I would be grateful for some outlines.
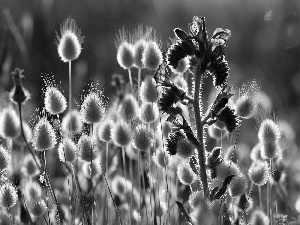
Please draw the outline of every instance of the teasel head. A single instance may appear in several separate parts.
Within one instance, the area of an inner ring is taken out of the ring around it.
[[[26,199],[30,200],[33,199],[38,199],[42,197],[43,190],[39,183],[38,183],[34,181],[31,180],[27,181],[23,181],[26,182],[22,190],[23,190],[23,193]]]
[[[253,162],[252,163],[248,171],[248,175],[251,181],[257,185],[258,186],[262,186],[267,183],[270,173],[270,169],[267,162],[266,162],[258,160]]]
[[[28,91],[23,85],[23,80],[25,76],[22,74],[24,70],[17,68],[15,68],[15,69],[11,74],[14,85],[14,86],[10,92],[10,97],[11,101],[19,105],[24,104],[25,104],[30,97],[30,95]]]
[[[152,131],[148,129],[146,125],[140,124],[142,125],[138,125],[134,130],[133,134],[132,143],[133,147],[141,151],[145,151],[149,150],[152,146],[154,142],[154,136]]]
[[[0,171],[8,168],[8,166],[11,160],[11,157],[7,150],[2,146],[0,146]]]
[[[83,128],[83,123],[81,119],[81,116],[78,110],[73,109],[70,114],[69,112],[62,118],[62,122],[61,124],[62,130],[64,134],[68,134],[70,131],[70,127],[72,127],[72,132],[76,134],[81,133]]]
[[[217,59],[211,62],[211,63],[208,68],[208,69],[211,73],[213,77],[213,82],[214,86],[218,87],[222,87],[226,85],[228,81],[229,73],[229,67],[227,61],[226,61],[224,56],[222,56]]]
[[[134,48],[134,66],[140,69],[145,68],[142,61],[144,51],[146,48],[148,44],[148,43],[143,37],[135,42],[133,46]]]
[[[66,19],[60,27],[60,36],[56,31],[56,35],[55,44],[57,45],[58,53],[60,57],[63,62],[68,62],[74,60],[78,58],[81,52],[82,48],[81,46],[83,42],[84,37],[82,36],[81,35],[81,29],[79,29],[74,19],[70,18]]]
[[[120,113],[122,117],[123,117],[125,121],[130,121],[136,118],[138,115],[139,106],[137,101],[133,94],[129,93],[127,94],[126,94],[122,100],[120,107]]]
[[[158,119],[159,115],[159,109],[157,103],[142,103],[140,110],[140,117],[143,122],[147,124],[155,122]]]
[[[238,126],[239,122],[240,122],[238,116],[236,114],[234,109],[228,106],[225,106],[216,116],[216,117],[219,121],[224,123],[226,128],[230,133],[234,131]]]
[[[189,160],[182,160],[178,166],[177,173],[178,178],[180,182],[186,185],[190,185],[196,181],[197,177],[197,176],[193,171],[189,163]]]
[[[23,176],[29,177],[33,177],[39,174],[40,171],[39,170],[34,160],[31,155],[27,154],[28,155],[25,155],[23,162],[23,167],[22,165],[21,172],[25,175]]]
[[[114,144],[118,146],[123,147],[127,146],[132,141],[132,137],[133,135],[131,129],[131,128],[127,123],[122,120],[119,121],[113,125],[111,132],[111,138]]]
[[[55,115],[60,114],[66,110],[67,106],[67,102],[65,97],[58,88],[57,88],[53,86],[49,86],[46,88],[44,102],[46,111],[53,115]]]
[[[20,133],[20,122],[18,118],[18,116],[15,110],[11,107],[6,107],[8,108],[4,108],[0,115],[0,134],[3,138],[8,139],[13,139],[17,137]]]
[[[78,157],[81,161],[91,163],[91,161],[96,159],[100,154],[100,150],[97,145],[95,140],[85,134],[82,134],[77,144],[77,153]]]
[[[166,141],[166,150],[170,156],[175,155],[177,152],[177,145],[179,141],[185,138],[185,136],[181,130],[169,133],[168,137]]]
[[[61,162],[73,162],[76,158],[77,149],[76,145],[71,139],[67,138],[66,138],[59,144],[58,151],[58,156]]]
[[[0,206],[4,207],[5,208],[12,208],[17,202],[18,201],[18,197],[16,187],[15,187],[10,183],[5,183],[7,184],[3,184],[0,188]]]
[[[157,70],[160,65],[161,65],[163,61],[163,57],[162,52],[159,45],[156,41],[148,41],[147,45],[144,50],[143,53],[142,58],[142,62],[145,68],[151,71]]]
[[[107,142],[111,140],[111,131],[113,124],[113,123],[109,118],[105,118],[107,119],[102,122],[101,122],[98,128],[97,134],[99,139],[102,141]]]
[[[30,214],[36,217],[40,217],[44,215],[44,214],[47,210],[48,209],[44,200],[40,198],[36,198],[38,199],[32,199],[28,201],[27,206],[28,210]]]
[[[156,82],[152,77],[149,76],[144,79],[144,80],[141,84],[140,91],[139,96],[140,94],[140,100],[141,98],[142,102],[157,102],[158,98],[159,98],[159,94],[158,89]]]

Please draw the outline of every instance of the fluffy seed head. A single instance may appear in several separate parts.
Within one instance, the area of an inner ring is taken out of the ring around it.
[[[231,181],[229,186],[229,190],[231,197],[236,197],[241,195],[245,193],[247,189],[247,181],[245,177],[246,176],[235,176]]]
[[[36,151],[42,151],[51,149],[55,146],[57,142],[55,132],[52,126],[46,118],[44,117],[45,118],[41,118],[37,124],[36,124],[34,129],[32,143]]]
[[[129,69],[133,66],[134,62],[134,46],[126,41],[123,41],[119,46],[117,52],[117,60],[120,66],[124,69]]]
[[[102,122],[98,128],[98,138],[102,141],[107,142],[111,140],[111,136],[112,122],[111,120],[106,120]]]
[[[141,120],[145,123],[151,123],[158,119],[159,115],[159,110],[157,104],[158,103],[143,103],[141,106]]]
[[[67,138],[66,138],[59,144],[58,151],[58,156],[60,160],[60,161],[65,162],[72,162],[76,159],[76,155],[77,149],[75,144],[71,139]]]
[[[268,141],[261,143],[261,157],[264,159],[272,159],[274,158],[278,155],[281,150],[278,142]]]
[[[32,131],[30,127],[27,123],[23,121],[22,124],[23,122],[23,128],[25,137],[27,142],[31,142],[32,136]],[[19,145],[22,146],[26,145],[26,144],[21,133],[21,131],[19,134],[13,141]]]
[[[63,112],[64,112],[67,107],[67,102],[65,96],[55,87],[47,87],[46,89],[44,101],[46,111],[53,115],[59,114]]]
[[[188,70],[190,66],[189,61],[189,57],[185,57],[181,59],[180,59],[178,63],[178,65],[176,69],[173,66],[169,66],[172,71],[176,74],[180,74],[184,73]]]
[[[91,161],[96,159],[100,154],[100,151],[94,139],[93,139],[85,134],[82,134],[80,138],[77,145],[78,152],[77,153],[80,160],[86,162],[90,163]]]
[[[82,131],[83,125],[82,121],[81,120],[80,113],[76,110],[72,110],[70,115],[69,111],[63,118],[62,121],[62,131],[66,134],[68,134],[70,131],[70,127],[72,127],[72,132],[76,133],[80,133]]]
[[[258,210],[254,211],[251,215],[250,222],[251,225],[268,225],[269,223],[269,218],[264,212],[260,210]]]
[[[181,161],[179,165],[178,164],[177,175],[180,182],[186,185],[190,185],[196,181],[197,177],[197,176],[193,171],[188,162],[189,161]]]
[[[261,124],[259,129],[258,136],[259,140],[261,143],[270,141],[275,142],[277,142],[280,138],[280,132],[279,128],[275,123],[273,120],[269,119],[265,119]]]
[[[7,169],[8,166],[10,162],[11,158],[7,150],[2,146],[0,146],[0,171],[6,169]]]
[[[135,128],[132,140],[133,147],[141,151],[147,151],[152,145],[154,141],[154,139],[153,132],[147,129],[146,125],[139,125]]]
[[[63,62],[68,62],[74,60],[78,58],[80,54],[82,49],[81,45],[83,42],[84,37],[81,36],[81,31],[77,26],[75,20],[70,17],[66,19],[60,27],[60,32],[61,36],[59,36],[57,32],[56,34],[56,38],[55,42],[57,46],[59,56]]]
[[[240,174],[240,170],[238,166],[234,163],[231,161],[223,160],[216,168],[217,176],[219,180],[224,180],[227,176],[232,175],[238,175]]]
[[[262,160],[261,153],[261,145],[262,144],[258,143],[252,148],[250,155],[251,160],[254,161],[258,160]]]
[[[5,108],[0,115],[0,136],[1,136],[6,139],[12,139],[17,137],[20,133],[20,123],[18,118],[19,118],[15,110],[10,107],[6,108]]]
[[[162,53],[156,41],[149,41],[149,42],[145,49],[144,50],[142,60],[144,66],[149,70],[157,70],[160,64],[161,66],[163,59]]]
[[[177,152],[178,156],[179,156],[184,159],[187,159],[191,157],[194,153],[195,148],[193,144],[186,138],[182,139],[177,142]]]
[[[140,97],[143,103],[144,102],[157,102],[159,96],[158,94],[157,85],[155,81],[152,77],[149,76],[145,78],[145,79],[142,83],[140,89]]]
[[[257,160],[252,163],[248,171],[248,173],[250,180],[259,186],[263,186],[268,180],[270,172],[269,166],[268,166],[267,162],[262,162],[264,161]]]
[[[47,207],[46,204],[43,199],[35,199],[33,200],[32,200],[27,204],[28,210],[32,215],[36,217],[40,217],[47,211]]]
[[[205,201],[203,194],[203,192],[201,191],[195,191],[191,193],[189,197],[189,201],[188,199],[189,205],[192,206],[190,207],[194,209],[198,206],[204,201]]]
[[[16,189],[12,184],[8,183],[7,183],[3,185],[2,185],[0,189],[0,206],[4,207],[5,208],[12,208],[16,203],[18,199],[18,197]]]
[[[117,146],[124,147],[130,143],[132,139],[132,132],[130,126],[126,123],[122,121],[120,121],[115,124],[114,125],[111,131],[111,136],[112,140]]]
[[[26,155],[24,158],[24,162],[23,166],[21,170],[25,176],[33,177],[39,174],[39,171],[34,161],[34,160],[31,155]]]
[[[147,46],[147,41],[143,38],[135,42],[134,47],[134,66],[137,68],[144,68],[144,66],[142,60],[144,50]]]
[[[95,122],[100,122],[103,118],[105,111],[105,105],[100,95],[94,92],[92,92],[86,96],[81,106],[80,114],[81,116],[82,121],[88,124],[97,123]]]
[[[126,94],[123,99],[122,102],[120,110],[120,112],[123,118],[127,121],[134,119],[137,117],[138,111],[139,106],[137,101],[135,97],[131,94]]]
[[[37,199],[41,197],[42,195],[42,190],[41,186],[36,182],[34,181],[30,181],[26,183],[23,189],[24,190],[24,194],[25,198],[29,200],[33,199]]]
[[[155,153],[154,155],[153,153],[153,161],[155,162],[158,167],[163,168],[167,167],[168,166],[170,162],[170,158],[169,154],[162,149],[157,149]]]

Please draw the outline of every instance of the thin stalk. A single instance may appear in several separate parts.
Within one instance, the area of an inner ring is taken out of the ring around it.
[[[72,104],[72,84],[71,69],[71,59],[69,62],[69,114],[71,118]],[[69,126],[70,132],[70,136],[72,140],[72,122],[70,122]]]
[[[201,87],[202,82],[201,63],[199,63],[197,67],[196,72],[194,78],[194,100],[193,104],[196,123],[197,134],[197,138],[200,146],[196,146],[198,154],[199,166],[199,172],[200,182],[202,185],[203,191],[205,195],[205,197],[208,193],[208,187],[206,170],[205,161],[206,163],[206,158],[203,140],[203,129],[201,120],[202,116],[201,110],[202,104],[201,93],[202,85]]]
[[[105,166],[106,168],[105,172],[108,176],[108,142],[106,142],[106,164]],[[106,202],[106,210],[107,216],[106,214],[107,218],[107,222],[109,217],[108,203],[108,199],[107,197],[108,193],[107,188],[105,192],[105,193],[107,201]]]
[[[272,205],[272,188],[271,184],[272,172],[273,161],[274,160],[270,159],[270,168],[271,174],[270,172],[269,180],[268,185],[269,183],[268,189],[269,187],[269,194],[268,198],[269,198],[268,206],[269,210],[268,209],[270,221],[271,225],[273,224],[272,208],[271,203]]]
[[[138,97],[138,104],[140,101],[139,94],[141,79],[141,68],[138,68],[138,94],[137,99]]]
[[[263,210],[262,203],[262,197],[261,190],[261,186],[258,186],[259,200],[260,209]]]
[[[128,71],[129,79],[131,87],[131,90],[133,94],[133,84],[132,79],[131,70],[129,67]]]

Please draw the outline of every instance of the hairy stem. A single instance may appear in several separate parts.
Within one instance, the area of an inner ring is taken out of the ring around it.
[[[199,175],[203,190],[203,191],[206,196],[208,189],[207,176],[206,172],[206,168],[205,164],[206,158],[203,140],[203,127],[201,121],[201,116],[202,118],[201,111],[201,100],[202,102],[200,95],[202,94],[200,93],[201,87],[201,79],[202,75],[201,68],[201,62],[199,62],[196,71],[194,78],[194,100],[193,104],[196,123],[197,135],[197,139],[200,145],[196,146],[198,154],[199,166]]]

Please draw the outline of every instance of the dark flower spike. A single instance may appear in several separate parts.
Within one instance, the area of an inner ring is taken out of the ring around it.
[[[219,93],[214,101],[214,102],[211,107],[211,110],[213,114],[212,116],[214,117],[215,115],[219,113],[219,111],[225,107],[227,105],[229,98],[233,96],[234,94],[234,93],[231,86],[225,84]]]
[[[226,61],[224,56],[221,57],[214,61],[210,64],[209,69],[212,74],[214,79],[213,82],[214,86],[219,87],[221,87],[227,84],[227,79],[229,75],[229,69],[227,61]]]
[[[186,40],[189,36],[187,33],[179,28],[175,28],[174,31],[175,34],[177,38],[181,39],[182,40]]]
[[[24,75],[22,74],[24,70],[23,70],[19,68],[15,68],[15,69],[11,74],[14,85],[13,89],[10,92],[10,97],[13,102],[19,104],[25,104],[25,103],[30,97],[30,95],[28,91],[23,86],[22,80],[24,79]]]
[[[223,161],[221,147],[215,147],[210,154],[207,159],[207,165],[211,170],[211,178],[214,179],[217,177],[217,172],[216,167]]]
[[[173,133],[171,133],[169,134],[167,139],[166,142],[166,150],[169,154],[170,155],[175,155],[177,152],[177,145],[178,141],[186,137],[184,135],[181,131],[177,131]]]
[[[220,121],[224,122],[227,129],[230,133],[234,131],[237,127],[239,122],[238,116],[235,113],[234,109],[233,109],[228,106],[225,106],[216,116],[216,118]]]

